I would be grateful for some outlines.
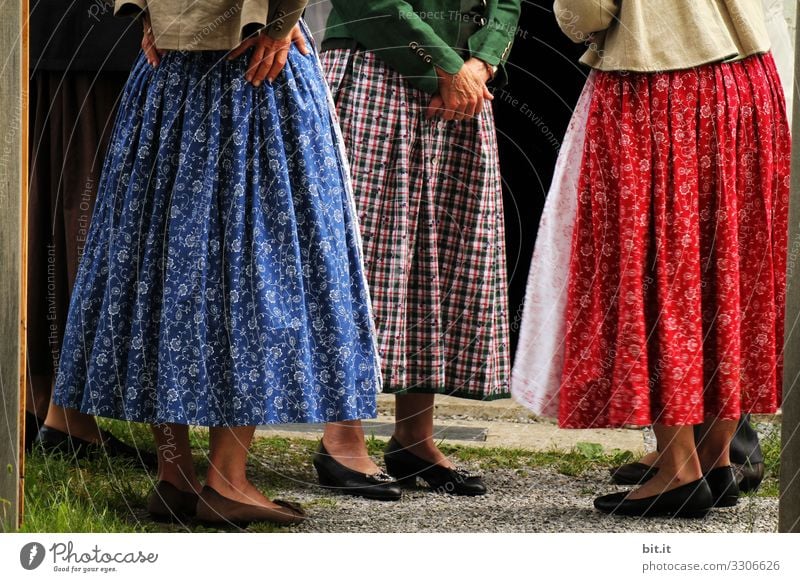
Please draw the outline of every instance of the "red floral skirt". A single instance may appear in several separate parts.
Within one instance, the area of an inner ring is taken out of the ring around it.
[[[565,357],[559,400],[559,424],[565,427],[580,428],[654,424],[691,425],[712,417],[733,421],[746,412],[775,412],[781,395],[790,151],[790,137],[781,85],[770,54],[686,70],[652,74],[598,73],[587,125],[570,270]]]

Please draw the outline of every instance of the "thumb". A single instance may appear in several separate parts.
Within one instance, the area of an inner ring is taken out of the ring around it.
[[[305,38],[301,32],[298,29],[293,35],[293,41],[295,45],[301,53],[301,54],[306,55],[310,54],[310,51],[307,45]]]
[[[232,60],[236,58],[247,51],[257,40],[251,38],[246,40],[241,43],[228,54],[227,59]]]
[[[483,91],[484,95],[484,99],[486,99],[490,101],[494,99],[494,95],[484,84]]]

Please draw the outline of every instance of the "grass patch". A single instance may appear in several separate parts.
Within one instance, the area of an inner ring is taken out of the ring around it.
[[[779,497],[779,478],[780,464],[781,442],[780,430],[773,430],[761,439],[761,446],[765,461],[765,475],[761,485],[758,491],[748,495],[754,495],[760,497]]]
[[[144,509],[146,499],[155,482],[155,476],[130,462],[107,458],[76,462],[63,457],[35,452],[28,457],[26,466],[25,515],[22,532],[153,532],[220,531],[193,524],[161,524],[152,522]],[[580,443],[571,451],[533,451],[494,447],[474,447],[441,443],[442,451],[455,460],[483,471],[513,470],[525,479],[530,468],[548,468],[565,475],[578,476],[590,470],[603,469],[635,460],[631,451],[607,450],[595,443]],[[261,437],[253,443],[248,470],[250,479],[270,497],[279,492],[290,500],[293,492],[319,492],[311,460],[318,446],[318,441],[299,438]],[[780,447],[779,431],[773,431],[761,441],[767,463],[765,481],[756,496],[777,497]],[[114,421],[103,421],[103,426],[125,441],[150,450],[154,445],[148,427]],[[208,432],[202,428],[191,432],[196,464],[202,474],[207,464]],[[304,504],[308,509],[336,507],[337,497],[322,496]],[[387,441],[370,436],[367,441],[369,453],[379,459]],[[255,524],[247,530],[257,532],[286,531],[267,524]]]

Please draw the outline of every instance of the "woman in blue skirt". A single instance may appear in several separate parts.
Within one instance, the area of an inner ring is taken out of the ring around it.
[[[159,481],[147,504],[156,519],[192,517],[211,523],[265,521],[296,524],[306,516],[297,504],[266,498],[245,476],[246,455],[256,426],[273,423],[322,423],[375,417],[380,376],[347,170],[325,82],[306,30],[297,23],[306,0],[223,0],[189,5],[175,0],[116,0],[115,14],[136,16],[144,22],[143,49],[126,84],[101,177],[96,207],[72,298],[55,390],[55,403],[90,414],[152,424],[159,451]],[[210,463],[205,486],[200,485],[191,459],[188,425],[210,426]]]

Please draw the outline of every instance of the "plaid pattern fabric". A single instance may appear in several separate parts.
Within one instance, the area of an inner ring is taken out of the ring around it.
[[[365,264],[379,341],[386,392],[441,393],[472,399],[495,399],[509,396],[508,316],[502,197],[493,115],[489,103],[479,118],[461,122],[425,119],[424,110],[431,97],[413,87],[372,53],[338,48],[322,54],[322,60],[335,101],[350,162],[363,242]]]

